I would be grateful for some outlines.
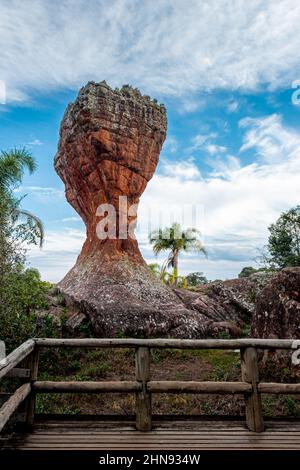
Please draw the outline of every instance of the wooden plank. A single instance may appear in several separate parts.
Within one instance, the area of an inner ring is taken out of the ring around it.
[[[91,450],[127,450],[154,450],[158,449],[163,450],[179,450],[183,449],[198,450],[220,450],[222,449],[227,450],[234,449],[245,450],[249,449],[272,450],[300,450],[300,443],[289,443],[278,445],[278,443],[255,443],[243,442],[245,443],[235,442],[227,443],[219,442],[209,443],[205,442],[181,443],[179,436],[178,440],[172,443],[158,443],[154,442],[138,443],[135,444],[132,440],[122,443],[107,442],[91,444],[87,443],[83,445],[78,445],[78,443],[63,443],[63,442],[55,444],[43,443],[28,443],[24,442],[12,447],[18,450]],[[10,447],[4,446],[4,449]]]
[[[228,349],[232,350],[237,349],[251,347],[262,349],[288,349],[295,348],[295,340],[291,339],[260,339],[252,338],[230,339],[201,339],[197,340],[183,339],[142,339],[128,338],[124,339],[112,338],[66,338],[35,338],[36,344],[41,347],[70,347],[105,348],[109,347],[130,348],[142,347],[155,348],[197,349]]]
[[[251,393],[252,389],[252,385],[246,382],[215,382],[209,381],[205,382],[187,381],[149,381],[147,385],[148,390],[153,393],[199,393],[234,394],[238,394]]]
[[[119,442],[130,439],[134,439],[135,443],[142,442],[156,441],[163,442],[173,441],[177,440],[193,442],[194,441],[213,442],[214,440],[231,441],[237,442],[241,441],[254,442],[273,442],[275,443],[287,441],[300,443],[299,436],[288,435],[283,438],[280,436],[274,437],[259,435],[246,436],[232,435],[220,435],[216,434],[209,436],[200,433],[192,435],[188,435],[182,436],[180,432],[172,435],[154,435],[152,433],[136,433],[133,432],[121,435],[116,433],[109,435],[102,434],[98,435],[89,435],[88,433],[76,435],[71,435],[59,434],[52,436],[43,436],[27,435],[26,438],[27,442],[46,442],[50,443],[61,442],[81,442],[112,441]],[[20,435],[14,440],[20,440],[24,439],[24,436]]]
[[[262,382],[258,384],[258,391],[261,393],[282,394],[299,394],[300,392],[300,383],[291,383],[287,384],[283,383],[264,383]]]
[[[0,361],[0,379],[6,376],[7,373],[11,370],[17,365],[32,352],[35,346],[35,344],[34,340],[28,340],[16,349],[4,359],[5,360]]]
[[[4,427],[9,420],[22,402],[26,399],[29,394],[31,390],[31,384],[27,383],[18,388],[14,394],[4,403],[0,409],[0,433]]]
[[[32,385],[33,390],[38,393],[42,392],[51,393],[107,393],[105,392],[114,393],[122,393],[136,392],[142,390],[142,385],[137,382],[133,381],[124,381],[102,382],[83,381],[79,382],[73,381],[64,382],[48,381],[35,381]]]
[[[257,353],[256,349],[252,348],[241,349],[241,360],[242,380],[251,384],[252,386],[252,390],[251,394],[245,394],[246,422],[249,429],[256,432],[261,432],[264,430],[264,426],[262,414],[261,397],[258,391],[259,374],[258,370]]]
[[[43,431],[41,435],[38,431],[24,435],[19,434],[8,442],[3,444],[3,449],[34,450],[134,450],[175,450],[187,449],[194,450],[214,450],[219,449],[262,450],[266,449],[273,450],[300,450],[300,431],[296,436],[288,421],[281,421],[274,423],[267,420],[267,424],[276,425],[281,424],[285,426],[286,431],[283,435],[282,426],[277,426],[280,430],[277,434],[273,428],[271,432],[256,433],[243,430],[242,435],[239,429],[239,422],[232,420],[195,422],[201,425],[201,431],[184,431],[180,430],[181,420],[164,422],[168,427],[146,433],[133,430],[122,430],[115,428],[91,432],[88,421],[84,421],[84,426],[79,428],[75,427],[70,433],[67,427],[67,434],[62,427],[54,434],[52,426],[55,422],[51,420],[50,433]],[[206,432],[205,423],[211,427],[211,432]],[[83,424],[79,420],[74,420],[76,426]],[[44,422],[44,428],[48,426],[49,422]],[[225,427],[220,432],[220,425]],[[100,427],[106,423],[99,422]],[[293,427],[297,429],[296,422]],[[62,422],[66,424],[67,420]]]
[[[136,379],[139,383],[141,388],[139,392],[136,395],[136,429],[140,431],[150,431],[152,427],[151,406],[151,394],[147,386],[148,382],[150,378],[150,353],[149,348],[143,347],[139,347],[136,351]]]

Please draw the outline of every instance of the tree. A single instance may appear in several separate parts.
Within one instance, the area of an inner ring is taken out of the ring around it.
[[[150,233],[149,240],[153,247],[153,252],[157,255],[161,252],[170,250],[170,253],[163,266],[162,271],[165,271],[167,267],[173,267],[173,275],[175,280],[174,284],[177,284],[176,280],[178,276],[178,265],[180,252],[185,251],[197,251],[206,254],[206,251],[200,239],[200,235],[199,231],[193,228],[185,230],[184,231],[178,222],[171,225],[173,226],[163,229],[159,229]]]
[[[204,276],[203,272],[193,272],[195,273],[191,273],[186,276],[187,284],[188,286],[192,286],[194,287],[200,285],[206,284],[209,282],[206,277],[207,276]]]
[[[292,266],[300,266],[300,205],[299,205],[281,214],[277,221],[269,227],[270,235],[268,241],[267,249],[269,254],[268,259],[269,264],[281,268]]]
[[[255,272],[259,271],[251,266],[245,266],[241,271],[238,276],[239,278],[243,278],[248,277],[252,274],[257,273]]]
[[[28,170],[30,174],[34,172],[36,168],[36,162],[29,152],[24,148],[20,150],[15,149],[8,152],[2,151],[0,155],[0,220],[1,242],[16,235],[20,242],[39,243],[41,247],[44,239],[44,232],[43,225],[40,219],[30,212],[20,208],[20,204],[25,196],[17,199],[14,192],[21,183],[26,169]]]
[[[19,208],[23,197],[18,199],[15,195],[15,191],[22,181],[23,176],[26,169],[31,173],[36,169],[36,163],[32,156],[24,149],[19,150],[15,149],[9,152],[1,152],[0,155],[0,308],[4,309],[8,301],[9,292],[8,294],[7,283],[10,275],[14,270],[18,270],[24,264],[26,248],[26,245],[31,243],[42,245],[44,236],[44,232],[42,222],[35,216],[29,212]]]

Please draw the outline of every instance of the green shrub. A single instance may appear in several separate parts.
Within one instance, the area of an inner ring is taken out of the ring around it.
[[[5,341],[8,353],[30,337],[43,336],[55,336],[59,335],[59,328],[53,321],[52,317],[45,315],[40,322],[34,310],[48,308],[47,295],[52,286],[49,283],[41,281],[39,272],[34,269],[29,269],[25,270],[20,266],[5,277],[5,286],[1,285],[0,308],[0,338]]]

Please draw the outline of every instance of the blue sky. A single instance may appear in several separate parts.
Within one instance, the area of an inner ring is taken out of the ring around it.
[[[3,0],[0,5],[0,79],[6,88],[6,102],[0,105],[0,135],[1,149],[27,145],[39,163],[35,175],[25,177],[20,193],[28,193],[23,205],[42,218],[46,228],[46,242],[43,250],[31,249],[29,262],[40,269],[44,278],[58,282],[73,264],[84,240],[84,227],[80,219],[64,198],[64,188],[53,167],[61,118],[68,103],[74,100],[80,87],[90,80],[99,81],[106,79],[113,87],[129,83],[166,104],[168,116],[168,134],[156,173],[141,199],[137,234],[143,254],[149,262],[155,261],[147,239],[149,209],[153,228],[156,222],[153,214],[163,207],[167,223],[168,211],[185,206],[199,207],[199,224],[208,253],[208,259],[192,254],[184,255],[181,260],[181,272],[202,271],[211,279],[235,277],[244,265],[255,265],[259,252],[267,240],[267,227],[283,211],[299,203],[300,137],[299,121],[300,105],[292,103],[292,83],[300,78],[299,37],[300,6],[297,1],[232,1],[188,2],[159,0],[155,2],[128,0],[81,2],[36,0],[30,3]],[[189,225],[191,221],[188,215],[182,223]]]

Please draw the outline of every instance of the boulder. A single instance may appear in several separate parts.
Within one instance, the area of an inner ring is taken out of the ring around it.
[[[291,268],[286,268],[281,271],[275,276],[271,280],[260,293],[257,298],[256,307],[253,317],[252,324],[252,335],[256,337],[265,338],[300,338],[300,267],[293,267]]]

